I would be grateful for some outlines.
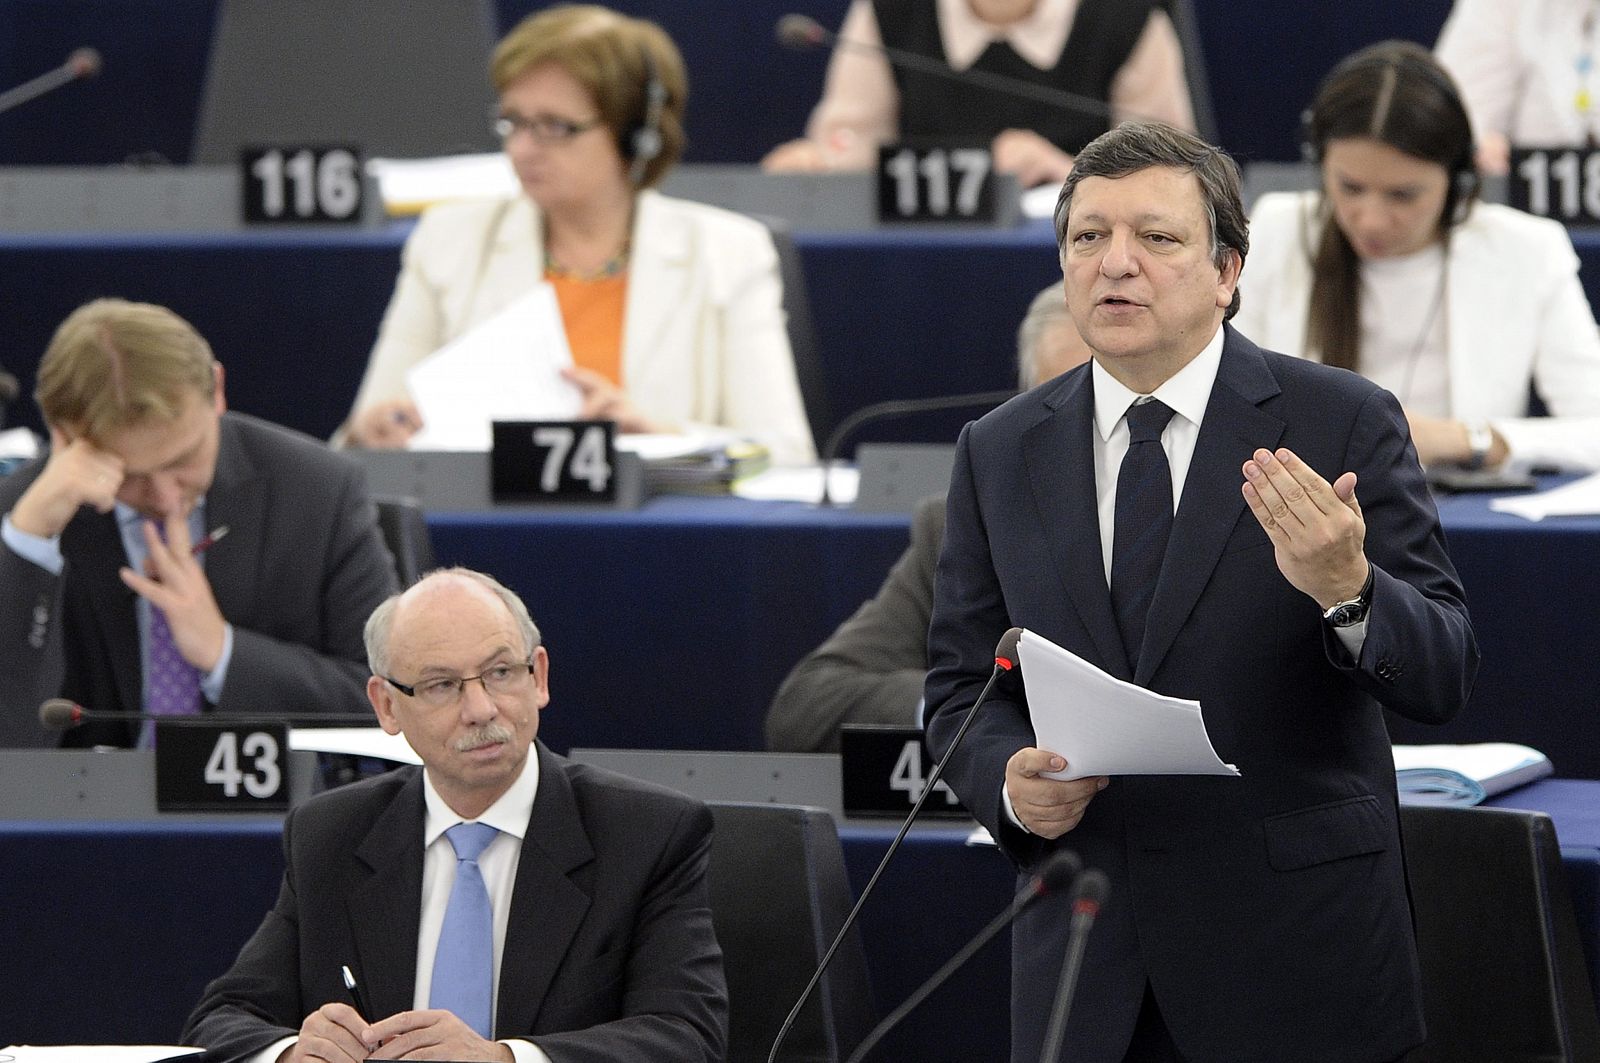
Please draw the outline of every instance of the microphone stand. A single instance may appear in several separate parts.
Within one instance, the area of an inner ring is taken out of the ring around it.
[[[866,423],[911,415],[972,406],[994,406],[1016,396],[1018,392],[1013,389],[962,394],[924,399],[890,400],[876,403],[857,409],[840,421],[828,438],[822,450],[820,461],[823,471],[820,506],[831,507],[833,503],[829,483],[832,466],[843,443],[850,435]]]

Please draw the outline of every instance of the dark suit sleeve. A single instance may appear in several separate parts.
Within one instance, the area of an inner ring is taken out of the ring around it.
[[[929,640],[929,671],[926,688],[929,748],[937,758],[944,755],[963,719],[994,670],[994,646],[999,636],[1011,626],[1002,589],[991,559],[988,530],[975,487],[979,458],[978,425],[968,425],[959,439],[947,502],[945,537],[938,564]],[[1004,767],[1013,753],[1036,742],[1019,677],[1005,676],[996,685],[945,771],[954,792],[963,795],[974,815],[1019,863],[1028,863],[1039,844],[1011,825],[1003,810]]]
[[[666,835],[635,916],[622,986],[622,1017],[575,1030],[527,1037],[556,1063],[688,1063],[721,1061],[725,1056],[727,1037],[727,998],[720,951],[713,931],[706,877],[711,843],[712,822],[709,810],[698,804],[685,808]],[[553,994],[595,995],[592,987],[559,984]],[[547,1002],[544,1011],[559,1010],[553,1000]]]
[[[61,578],[21,557],[0,542],[0,747],[52,745],[55,737],[40,726],[36,714],[41,701],[60,693],[63,665],[63,599]],[[5,477],[0,477],[0,513],[9,513],[43,467],[43,458]]]
[[[1436,509],[1409,439],[1407,423],[1398,401],[1387,391],[1375,390],[1360,408],[1350,438],[1345,468],[1358,472],[1357,493],[1366,525],[1365,552],[1375,571],[1367,631],[1358,660],[1352,660],[1330,628],[1324,625],[1324,639],[1330,662],[1386,708],[1423,723],[1444,723],[1468,701],[1480,659],[1459,580],[1448,556]]]
[[[227,972],[209,984],[184,1026],[180,1043],[205,1047],[207,1063],[237,1063],[282,1038],[297,1036],[304,1017],[297,975],[301,967],[299,952],[300,918],[292,838],[295,816],[293,812],[284,823],[284,850],[287,866],[277,901]]]
[[[299,564],[319,566],[314,591],[320,595],[321,636],[316,645],[235,625],[233,654],[218,711],[251,713],[265,711],[367,713],[364,623],[375,607],[398,589],[393,560],[378,530],[376,511],[368,496],[362,472],[353,466],[340,462],[341,478],[334,497],[331,530],[320,551],[303,555]]]
[[[943,534],[943,499],[926,499],[918,506],[913,520],[910,546],[897,561],[875,597],[865,603],[823,643],[795,666],[778,690],[765,721],[768,749],[797,752],[838,751],[838,728],[845,723],[912,725],[922,696],[927,664],[927,633],[932,604],[934,570]]]

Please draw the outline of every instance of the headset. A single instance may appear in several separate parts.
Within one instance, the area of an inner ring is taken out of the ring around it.
[[[625,149],[631,161],[628,180],[635,186],[641,186],[650,162],[660,155],[664,146],[661,124],[664,110],[668,97],[668,90],[647,45],[642,51],[646,73],[644,89],[644,111],[641,122],[627,135]]]
[[[1450,179],[1450,188],[1443,215],[1458,223],[1462,218],[1464,208],[1481,190],[1481,178],[1475,166],[1471,122],[1456,86],[1446,72],[1419,57],[1397,49],[1374,46],[1344,59],[1327,75],[1317,93],[1319,99],[1327,87],[1337,81],[1366,71],[1373,78],[1379,78],[1385,69],[1393,70],[1396,77],[1411,76],[1429,82],[1444,100],[1461,128],[1468,132],[1462,153],[1446,165]],[[1321,165],[1321,146],[1326,138],[1317,120],[1314,105],[1305,109],[1301,115],[1300,145],[1302,158],[1309,163]]]

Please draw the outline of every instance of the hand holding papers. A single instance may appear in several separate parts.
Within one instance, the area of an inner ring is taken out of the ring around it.
[[[1032,631],[1024,631],[1020,644],[1022,672],[1038,746],[1067,758],[1068,770],[1050,776],[1066,780],[1101,775],[1154,774],[1240,775],[1236,768],[1219,760],[1205,730],[1199,702],[1163,696],[1113,677]]]
[[[561,369],[573,363],[553,289],[542,282],[526,295],[413,367],[407,374],[407,387],[419,407],[424,426],[409,442],[410,450],[490,451],[492,421],[566,421],[577,416],[582,398],[577,388],[561,376]]]

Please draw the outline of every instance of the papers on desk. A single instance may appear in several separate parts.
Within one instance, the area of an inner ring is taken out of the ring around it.
[[[1220,761],[1207,735],[1199,702],[1163,696],[1116,678],[1036,633],[1024,630],[1020,644],[1020,660],[1038,747],[1060,754],[1069,762],[1067,770],[1051,777],[1069,779],[1100,775],[1175,774],[1239,776],[1238,768]]]
[[[422,761],[403,735],[390,735],[377,726],[367,727],[291,728],[288,739],[290,750],[370,757],[400,763],[421,765]]]
[[[1600,472],[1548,490],[1492,499],[1489,504],[1492,510],[1513,514],[1532,521],[1538,521],[1551,516],[1600,515]]]
[[[810,465],[802,467],[774,467],[754,476],[737,482],[733,485],[732,492],[739,497],[767,500],[808,502],[814,504],[820,503],[823,474],[820,466]],[[859,482],[858,470],[854,466],[836,464],[828,472],[829,495],[834,504],[841,507],[849,507],[856,498]]]
[[[507,155],[497,152],[414,159],[373,158],[366,163],[366,170],[375,181],[387,212],[392,215],[411,215],[440,202],[469,198],[492,198],[512,195],[520,189]]]
[[[157,1045],[85,1045],[31,1046],[23,1045],[0,1048],[0,1063],[102,1063],[177,1063],[181,1061],[200,1059],[202,1049],[179,1046]]]
[[[560,376],[560,370],[574,364],[552,287],[542,282],[527,294],[408,370],[407,387],[420,411],[425,427],[409,440],[409,449],[423,451],[490,451],[493,421],[571,420],[582,406],[580,390]]]
[[[1524,745],[1509,743],[1482,743],[1478,744],[1413,746],[1395,745],[1393,749],[1400,803],[1407,804],[1450,805],[1475,805],[1492,796],[1554,774],[1553,765],[1543,753]]]

